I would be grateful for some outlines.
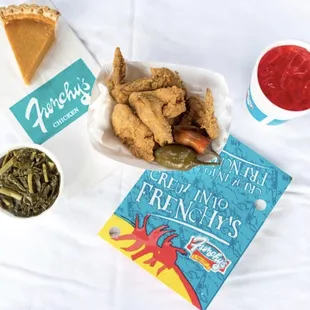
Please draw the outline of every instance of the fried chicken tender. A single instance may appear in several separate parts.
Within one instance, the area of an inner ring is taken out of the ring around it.
[[[119,47],[118,46],[115,50],[114,55],[113,66],[113,70],[111,78],[107,81],[107,87],[111,90],[118,85],[123,84],[125,79],[126,73],[126,64],[123,56]]]
[[[169,76],[170,77],[170,81],[168,85],[166,85],[171,87],[173,86],[177,86],[179,88],[185,89],[183,82],[180,77],[178,73],[179,72],[174,72],[171,70],[167,68],[163,67],[164,68],[150,68],[151,73],[153,77]]]
[[[131,94],[129,98],[129,103],[143,123],[152,131],[155,140],[159,145],[164,146],[162,145],[173,143],[173,139],[171,126],[163,114],[162,109],[165,103],[159,99],[151,93],[146,94],[143,92]]]
[[[121,85],[117,85],[114,89],[111,90],[111,95],[117,103],[127,103],[130,95],[135,92],[152,91],[161,88],[176,86],[182,82],[178,76],[172,71],[166,68],[159,68],[157,69],[151,68],[152,77],[139,79],[132,82],[126,83]]]
[[[193,96],[188,98],[187,102],[188,110],[185,114],[180,123],[180,125],[187,126],[197,123],[200,127],[205,129],[211,139],[216,139],[219,134],[219,128],[217,120],[214,114],[214,106],[212,93],[210,89],[207,89],[205,97],[205,101],[201,100],[198,96]]]
[[[141,158],[149,162],[154,160],[153,150],[155,146],[155,144],[151,130],[136,116],[134,114],[129,106],[124,104],[116,104],[112,113],[111,120],[113,129],[116,135],[121,139],[122,143],[126,145],[135,157]]]
[[[172,87],[168,88],[163,88],[148,92],[144,92],[145,95],[149,95],[158,98],[158,104],[162,104],[162,111],[164,116],[169,119],[174,118],[186,111],[186,106],[184,97],[185,95],[185,91],[175,86]]]

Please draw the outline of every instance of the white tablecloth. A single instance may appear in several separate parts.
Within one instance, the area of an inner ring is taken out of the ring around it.
[[[292,183],[255,239],[210,306],[210,310],[229,309],[309,309],[310,297],[310,248],[308,219],[310,215],[310,131],[308,127],[310,115],[277,127],[264,127],[251,118],[246,108],[244,101],[253,65],[261,50],[268,44],[280,39],[295,38],[310,41],[309,21],[310,5],[308,0],[297,0],[284,3],[283,0],[229,0],[215,1],[207,0],[183,1],[159,0],[155,1],[135,0],[122,1],[84,0],[53,0],[56,6],[100,63],[110,62],[115,46],[120,46],[126,58],[134,60],[170,62],[208,68],[223,74],[226,78],[234,101],[231,133],[294,177]],[[19,220],[1,217],[0,226],[0,310],[63,310],[67,309],[82,310],[123,310],[127,309],[144,310],[194,309],[191,305],[107,244],[96,235],[99,230],[133,185],[142,172],[136,169],[120,165],[115,171],[95,187],[80,196],[57,205],[49,217],[38,218],[33,221]],[[5,119],[0,117],[0,148],[18,141]],[[13,3],[1,0],[2,4]]]

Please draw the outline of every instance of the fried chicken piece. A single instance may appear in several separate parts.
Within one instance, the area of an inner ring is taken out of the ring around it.
[[[212,93],[210,89],[207,89],[205,97],[205,101],[201,100],[198,96],[193,96],[188,98],[187,102],[188,110],[185,114],[180,123],[180,125],[184,126],[188,126],[192,125],[196,123],[201,126],[200,127],[205,129],[211,139],[216,139],[219,134],[219,128],[216,117],[214,115],[214,106]]]
[[[126,145],[135,157],[141,158],[149,162],[154,160],[153,150],[155,146],[155,144],[151,130],[136,116],[134,114],[129,106],[124,104],[117,104],[114,108],[111,119],[113,129],[116,135],[121,139],[122,143]]]
[[[171,70],[167,68],[163,67],[164,68],[150,68],[151,73],[153,77],[169,76],[170,77],[170,81],[168,85],[166,85],[171,87],[173,86],[177,86],[179,88],[185,89],[183,82],[180,77],[178,73],[179,72],[174,72]]]
[[[151,68],[152,77],[139,79],[132,82],[126,83],[121,85],[117,85],[111,92],[111,95],[117,103],[127,103],[130,95],[134,92],[139,92],[156,90],[156,89],[168,87],[177,86],[182,82],[178,76],[172,71],[166,68],[162,68],[154,69],[156,68]]]
[[[187,112],[182,116],[180,122],[176,125],[183,126],[190,126],[195,125],[194,118],[192,115],[193,114],[189,112],[189,110],[187,110]],[[186,101],[187,103],[187,105],[189,105],[191,100],[195,100],[193,98],[195,97],[191,97]]]
[[[173,143],[172,129],[167,120],[164,116],[162,110],[164,102],[160,100],[155,96],[151,94],[146,94],[142,92],[138,93],[134,93],[130,95],[129,100],[130,106],[133,107],[136,113],[141,120],[152,132],[155,140],[158,144],[162,146],[168,143],[168,144]]]
[[[179,125],[182,118],[182,115],[181,115],[177,116],[178,117],[168,119],[168,121],[170,125],[171,126],[173,126],[171,127]]]
[[[203,126],[202,127],[206,129],[211,139],[216,139],[219,135],[219,127],[217,119],[214,114],[214,101],[211,90],[209,89],[207,89],[205,97],[205,100],[207,108],[207,123]]]
[[[118,85],[123,84],[125,79],[126,73],[126,64],[123,56],[119,47],[118,46],[115,50],[114,55],[113,66],[113,70],[111,78],[107,81],[107,87],[111,90]]]
[[[162,104],[162,111],[164,116],[169,119],[175,118],[181,114],[186,111],[186,106],[184,98],[185,94],[184,90],[181,89],[174,86],[173,87],[157,89],[158,90],[148,92],[144,92],[145,95],[149,95],[154,96],[159,99],[158,100],[158,104]]]

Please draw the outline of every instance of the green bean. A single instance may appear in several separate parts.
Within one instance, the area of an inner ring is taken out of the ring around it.
[[[33,194],[34,193],[33,188],[33,174],[31,173],[29,173],[27,178],[28,184],[29,193]]]
[[[2,175],[13,166],[15,159],[14,157],[12,158],[4,165],[0,168],[0,176]]]
[[[11,197],[19,201],[21,200],[23,196],[16,192],[10,189],[2,187],[1,189],[0,187],[0,194],[2,194],[6,196]]]
[[[43,171],[44,180],[47,184],[49,181],[48,174],[46,164],[44,164],[42,165]]]

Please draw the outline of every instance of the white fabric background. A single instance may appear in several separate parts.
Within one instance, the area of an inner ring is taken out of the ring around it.
[[[223,74],[226,78],[234,101],[231,133],[294,177],[293,182],[209,308],[213,310],[226,309],[238,310],[243,309],[309,309],[310,269],[310,228],[308,224],[310,216],[310,131],[308,127],[310,115],[277,127],[263,127],[250,117],[244,102],[252,68],[259,53],[266,45],[280,39],[295,38],[310,42],[309,22],[310,4],[308,0],[293,0],[285,3],[281,0],[222,0],[180,1],[158,0],[105,1],[101,0],[54,0],[55,5],[100,63],[110,62],[115,46],[120,46],[128,59],[137,60],[171,62],[208,68]],[[175,293],[127,259],[95,235],[136,181],[142,171],[119,165],[116,170],[98,185],[80,196],[56,206],[50,216],[29,221],[0,217],[0,310],[69,310],[74,310],[172,309],[189,310],[194,308]],[[0,138],[1,148],[18,141],[6,121],[0,115]],[[13,2],[1,0],[2,4],[8,4]]]

